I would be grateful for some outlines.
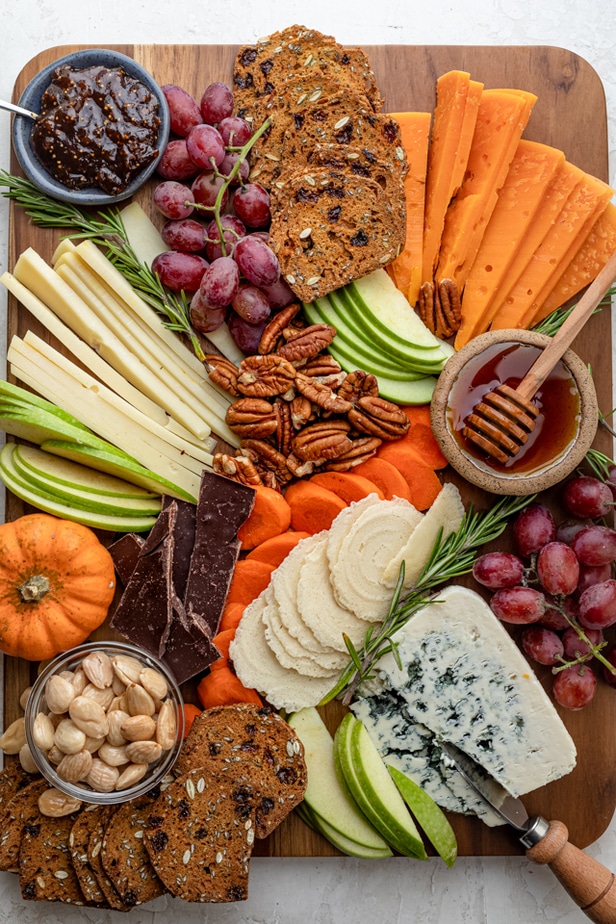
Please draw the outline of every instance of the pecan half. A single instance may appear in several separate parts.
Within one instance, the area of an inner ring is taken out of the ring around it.
[[[261,354],[267,354],[275,351],[283,331],[300,310],[301,304],[298,301],[284,308],[280,311],[276,313],[263,330],[258,346],[258,352]]]
[[[227,409],[225,417],[226,422],[232,431],[241,437],[249,437],[264,439],[275,433],[278,426],[278,420],[273,406],[268,400],[258,398],[247,397],[236,400]]]
[[[242,360],[237,378],[237,389],[241,394],[251,397],[272,397],[287,392],[294,382],[296,371],[292,364],[278,354],[257,355],[249,356]]]
[[[433,283],[425,281],[420,287],[418,301],[418,315],[425,325],[432,333],[436,333],[437,326],[436,309],[436,301],[438,298],[438,293]]]
[[[450,337],[459,330],[461,322],[461,307],[460,294],[457,284],[452,280],[447,278],[440,281],[438,289],[438,299],[436,311],[437,329],[437,336],[444,337]]]
[[[216,473],[221,474],[231,479],[250,486],[257,486],[264,483],[254,464],[247,456],[240,455],[234,456],[224,453],[216,453],[213,457],[213,469]]]
[[[286,465],[286,457],[271,444],[266,441],[257,439],[245,439],[240,442],[242,453],[253,461],[265,482],[264,473],[272,473],[279,484],[284,484],[291,480],[292,474]]]
[[[410,427],[410,420],[398,406],[383,398],[371,396],[362,396],[347,415],[349,421],[356,430],[386,440],[393,440],[404,436]]]
[[[338,389],[338,396],[352,402],[356,401],[363,396],[366,395],[378,397],[378,381],[375,376],[362,370],[355,370],[348,374]]]
[[[346,420],[332,420],[330,421],[321,421],[306,427],[295,436],[292,442],[292,451],[300,460],[316,462],[323,460],[333,459],[346,452],[351,448],[351,441],[348,437],[350,426]]]
[[[338,377],[342,374],[344,379],[345,375],[339,363],[328,353],[323,353],[309,359],[300,367],[303,374],[320,379]],[[327,384],[333,384],[329,380]]]
[[[237,379],[239,371],[237,366],[225,357],[217,354],[206,354],[204,361],[210,380],[232,396],[237,397],[240,393],[237,387]]]
[[[312,403],[308,398],[301,394],[293,398],[289,405],[291,412],[291,419],[294,430],[299,430],[307,424],[313,421],[316,416]]]
[[[287,465],[294,477],[301,478],[312,474],[315,470],[315,463],[311,461],[302,461],[292,453],[290,453],[287,458]]]
[[[332,342],[336,334],[335,328],[327,324],[313,324],[292,334],[278,350],[278,355],[290,361],[296,362],[300,360],[314,358]]]
[[[339,397],[329,386],[318,382],[314,378],[305,375],[301,372],[297,372],[295,379],[295,386],[298,391],[312,402],[323,410],[332,413],[346,414],[351,410],[352,406],[351,402]]]
[[[277,449],[287,457],[291,451],[291,443],[294,433],[294,428],[292,420],[292,411],[289,403],[279,399],[275,399],[273,407],[273,411],[275,416],[276,424],[275,436]]]
[[[376,437],[361,437],[352,441],[351,448],[346,452],[334,460],[325,463],[324,468],[330,471],[348,471],[370,458],[375,454],[378,448],[382,444],[382,440]]]

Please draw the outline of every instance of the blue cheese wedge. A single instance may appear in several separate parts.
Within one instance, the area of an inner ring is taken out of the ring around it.
[[[567,774],[574,768],[576,760],[575,746],[549,698],[517,646],[482,598],[475,592],[461,586],[451,586],[442,591],[434,602],[416,614],[396,635],[399,661],[391,654],[385,656],[378,665],[382,686],[380,696],[397,692],[410,720],[427,728],[437,738],[454,744],[471,756],[502,786],[514,796],[529,792]]]

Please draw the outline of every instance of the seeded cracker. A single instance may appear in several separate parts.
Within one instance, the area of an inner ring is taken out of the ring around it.
[[[280,90],[286,82],[297,78],[309,79],[312,74],[316,82],[325,77],[334,81],[342,88],[367,95],[374,110],[379,111],[383,104],[369,60],[361,48],[346,49],[332,37],[301,26],[292,26],[240,49],[236,58],[233,76],[233,88],[238,114],[250,117],[253,109],[260,99]]]
[[[86,901],[80,887],[78,878],[74,869],[69,848],[69,837],[76,815],[76,813],[58,818],[40,815],[35,819],[30,819],[24,826],[21,839],[19,855],[19,878],[22,897],[27,900],[62,902],[67,904],[84,905]]]
[[[163,894],[165,890],[152,865],[143,841],[143,833],[154,799],[150,793],[122,805],[111,818],[105,827],[101,858],[103,868],[124,903],[132,907],[154,899]]]
[[[126,911],[130,910],[130,906],[123,902],[113,884],[105,872],[100,855],[103,843],[105,826],[117,809],[116,805],[110,805],[103,808],[90,835],[87,852],[88,862],[108,903],[113,910]]]
[[[307,782],[306,767],[301,743],[294,732],[273,709],[252,704],[239,704],[212,708],[201,713],[195,720],[176,765],[176,772],[183,773],[200,766],[212,775],[225,769],[230,770],[232,778],[245,772],[256,792],[255,836],[259,838],[267,837],[303,798]]]
[[[73,867],[77,876],[81,890],[88,904],[103,908],[110,907],[88,860],[88,845],[91,836],[98,826],[103,807],[98,805],[91,805],[84,808],[77,816],[74,822],[69,835],[69,846]]]
[[[1,819],[2,825],[0,832],[0,870],[7,871],[16,871],[19,867],[19,849],[23,825],[38,816],[38,798],[43,791],[48,788],[48,783],[40,779],[36,779],[19,789],[8,802]]]
[[[225,786],[218,776],[207,780],[203,770],[198,768],[182,776],[164,790],[153,805],[144,834],[144,841],[157,874],[171,894],[190,902],[232,902],[245,900],[248,895],[249,861],[254,841],[254,822],[253,791],[243,780],[235,780],[225,777]]]

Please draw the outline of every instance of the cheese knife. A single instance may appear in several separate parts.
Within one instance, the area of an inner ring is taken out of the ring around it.
[[[452,744],[439,740],[439,745],[450,762],[484,801],[516,831],[528,857],[533,861],[541,865],[547,864],[572,898],[590,920],[603,924],[616,924],[616,876],[602,864],[569,842],[567,827],[561,821],[548,821],[540,815],[529,816],[521,800],[512,796],[491,778],[486,786],[486,771],[465,753]]]

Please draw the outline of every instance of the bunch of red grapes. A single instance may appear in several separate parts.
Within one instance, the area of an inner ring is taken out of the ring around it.
[[[609,684],[616,687],[616,646],[607,644],[603,631],[616,624],[616,581],[613,577],[613,565],[616,560],[616,531],[599,522],[612,511],[616,494],[616,469],[612,468],[605,481],[590,475],[577,475],[564,486],[562,500],[571,518],[557,526],[550,510],[541,503],[532,503],[520,513],[512,525],[517,554],[499,551],[486,553],[478,558],[473,569],[475,580],[494,592],[489,602],[493,611],[502,622],[526,625],[521,636],[521,644],[528,657],[541,664],[551,666],[554,675],[552,692],[557,704],[572,710],[581,709],[593,700],[597,686],[597,669]]]
[[[170,251],[157,255],[151,267],[165,286],[190,298],[190,322],[195,329],[205,334],[215,330],[226,320],[236,344],[244,353],[256,353],[261,333],[273,312],[294,302],[293,294],[281,275],[278,259],[268,245],[268,230],[271,219],[269,194],[261,185],[248,182],[249,166],[246,156],[253,138],[253,128],[246,120],[234,115],[234,94],[226,84],[218,82],[207,86],[199,103],[184,89],[174,84],[162,87],[168,104],[173,138],[168,142],[158,166],[158,174],[164,178],[153,192],[153,203],[167,220],[161,234]]]

